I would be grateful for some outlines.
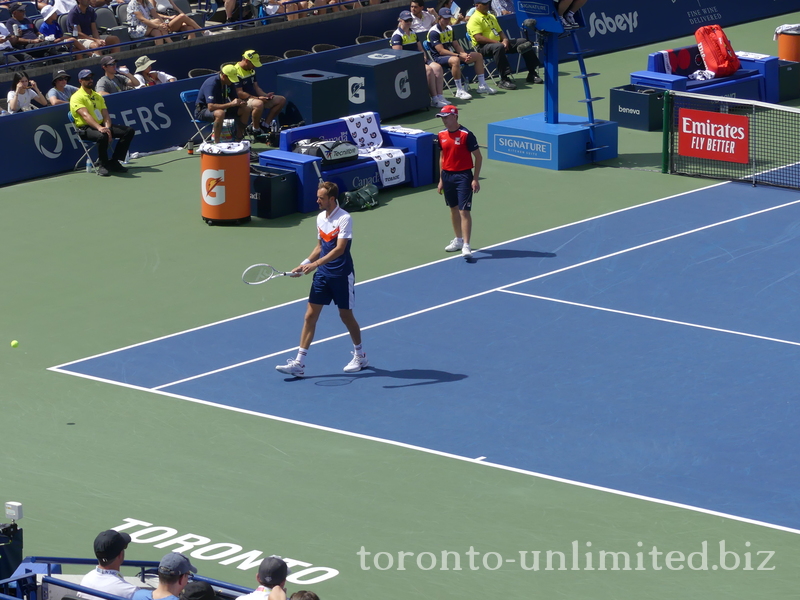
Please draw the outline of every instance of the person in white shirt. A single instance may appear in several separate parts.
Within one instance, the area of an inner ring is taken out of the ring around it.
[[[14,73],[11,89],[7,95],[8,111],[13,113],[31,110],[37,107],[32,104],[34,101],[43,107],[48,105],[45,97],[39,89],[35,81],[29,80],[25,71],[19,71]]]
[[[436,24],[436,17],[430,12],[425,10],[424,0],[413,0],[410,4],[410,10],[412,17],[411,30],[416,33],[425,33]],[[425,38],[425,36],[421,36],[421,40]]]
[[[98,567],[85,575],[79,585],[125,598],[130,599],[138,588],[124,579],[119,570],[124,561],[126,549],[132,538],[127,533],[114,530],[108,530],[99,533],[94,542],[94,551],[98,561]],[[101,600],[94,596],[79,591],[78,597],[88,600]]]
[[[152,65],[157,61],[145,56],[141,56],[136,60],[135,65],[136,66],[135,77],[141,86],[150,86],[164,83],[168,83],[178,81],[175,77],[160,71],[155,71],[151,69]]]
[[[286,596],[286,580],[290,572],[286,563],[280,557],[274,556],[264,558],[260,565],[256,578],[259,585],[254,592],[241,596],[236,600],[285,600]]]

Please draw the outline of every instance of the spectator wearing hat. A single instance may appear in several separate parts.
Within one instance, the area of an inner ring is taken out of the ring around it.
[[[193,580],[188,582],[180,594],[180,600],[219,600],[212,586],[208,583],[204,581],[199,581]]]
[[[25,71],[16,71],[13,76],[11,88],[7,95],[8,111],[13,113],[31,110],[37,107],[32,104],[35,102],[42,106],[47,106],[47,100],[39,89],[35,81],[29,79]]]
[[[496,18],[489,10],[490,0],[475,0],[476,11],[469,20],[467,24],[467,30],[477,50],[485,57],[491,57],[495,62],[501,77],[500,88],[513,91],[517,86],[511,79],[512,71],[507,57],[507,53],[520,53],[529,71],[526,79],[527,83],[543,83],[537,72],[540,62],[534,50],[531,42],[522,38],[510,39],[505,35]]]
[[[21,3],[15,2],[8,6],[11,17],[5,23],[7,30],[15,35],[16,41],[11,42],[15,49],[24,50],[36,57],[58,54],[58,51],[52,48],[37,50],[37,46],[47,45],[48,43],[40,39],[38,30],[33,22],[25,16],[25,8]]]
[[[124,579],[119,570],[125,558],[125,552],[132,538],[127,533],[114,530],[106,530],[97,535],[94,542],[94,551],[98,561],[98,566],[84,576],[79,585],[125,598],[131,599],[138,588]],[[101,600],[97,597],[82,593],[78,593],[78,597],[90,600]]]
[[[120,39],[116,36],[112,35],[100,35],[96,22],[96,15],[95,10],[90,4],[90,0],[77,0],[77,4],[67,14],[67,18],[68,28],[70,32],[74,32],[76,27],[78,32],[78,40],[84,49],[90,49],[98,51],[108,45],[115,45],[120,43]],[[108,50],[111,54],[119,52],[119,46]]]
[[[280,600],[284,600],[286,596],[285,592],[286,580],[290,572],[285,561],[276,556],[269,556],[262,560],[257,573],[256,578],[259,585],[254,592],[239,597],[237,600]]]
[[[138,88],[141,84],[129,71],[126,67],[120,66],[118,70],[116,59],[110,55],[106,55],[101,58],[100,64],[104,72],[104,74],[96,84],[96,91],[102,95],[106,95]]]
[[[471,209],[473,194],[480,191],[479,177],[482,163],[482,156],[475,135],[458,122],[458,108],[452,104],[441,109],[437,116],[442,118],[445,129],[438,133],[438,141],[441,149],[440,164],[440,178],[437,189],[442,194],[451,214],[451,223],[456,237],[445,248],[446,252],[461,252],[466,259],[473,257],[470,244],[472,225]]]
[[[159,563],[158,572],[159,583],[154,590],[139,590],[132,600],[179,600],[193,573],[197,573],[197,569],[193,566],[184,554],[173,552],[164,556]]]
[[[64,34],[58,22],[58,12],[54,6],[46,5],[42,10],[42,15],[43,21],[39,28],[39,32],[45,36],[45,41],[50,44],[65,42],[61,49],[65,52],[81,52],[84,48],[73,36]],[[89,55],[79,55],[76,56],[77,59],[85,58]]]
[[[122,173],[127,172],[126,168],[121,165],[121,161],[125,159],[129,148],[135,134],[135,130],[129,126],[112,124],[110,116],[103,96],[94,90],[94,78],[92,73],[88,68],[79,72],[78,77],[81,87],[70,97],[70,111],[73,116],[78,134],[81,138],[97,143],[99,167],[97,171],[100,176],[108,176],[110,171]],[[110,160],[108,156],[109,146],[113,138],[119,139]]]
[[[421,43],[416,33],[411,30],[411,25],[413,18],[411,11],[403,10],[398,16],[398,27],[391,37],[390,42],[392,49],[417,51],[421,53],[426,71],[426,75],[432,107],[440,108],[448,104],[443,95],[443,71],[441,66],[437,63],[427,60]]]
[[[449,68],[456,85],[457,90],[455,96],[460,99],[471,99],[472,97],[467,91],[463,89],[461,63],[474,64],[475,71],[479,84],[476,92],[490,95],[495,94],[495,90],[486,84],[483,56],[477,52],[466,52],[454,37],[451,22],[453,16],[449,8],[441,8],[437,22],[428,32],[428,41],[432,59],[444,68]]]
[[[33,60],[32,56],[28,54],[20,52],[13,54],[7,53],[15,50],[14,44],[16,44],[18,40],[17,36],[13,35],[6,27],[4,23],[0,22],[0,60],[4,61],[5,64],[12,65],[19,62]]]
[[[236,74],[239,80],[236,90],[238,97],[246,102],[251,111],[252,124],[248,127],[247,132],[253,135],[256,140],[263,141],[266,134],[261,130],[262,118],[266,109],[267,113],[263,121],[269,124],[273,122],[284,107],[286,103],[285,97],[277,95],[273,92],[266,92],[261,89],[257,82],[255,69],[262,66],[259,54],[254,50],[248,50],[242,54],[241,60],[235,64]]]
[[[235,86],[240,82],[235,65],[224,65],[220,72],[207,78],[201,85],[195,105],[195,118],[202,121],[213,122],[213,135],[214,143],[220,143],[224,119],[233,119],[236,124],[236,132],[233,137],[239,141],[244,137],[247,125],[249,121],[251,109],[246,101],[238,97]]]
[[[136,68],[135,77],[139,84],[139,87],[156,85],[158,84],[169,83],[177,81],[175,77],[160,71],[151,70],[152,65],[157,61],[145,56],[140,56],[135,63]]]
[[[48,92],[46,97],[51,106],[55,106],[61,104],[68,104],[70,98],[79,88],[68,84],[71,78],[63,69],[56,71],[53,75],[52,82],[53,86]]]

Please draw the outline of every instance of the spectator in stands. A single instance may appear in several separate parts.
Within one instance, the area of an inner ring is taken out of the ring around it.
[[[137,59],[135,64],[136,68],[135,77],[139,83],[139,87],[150,86],[165,83],[169,83],[177,81],[175,77],[160,71],[154,71],[151,67],[156,61],[146,56],[142,56]]]
[[[276,556],[271,556],[263,559],[259,567],[256,578],[259,585],[254,592],[239,597],[237,600],[278,600],[286,599],[286,580],[290,572],[285,561]]]
[[[403,49],[421,52],[425,66],[429,92],[431,99],[431,106],[439,108],[449,104],[443,97],[443,71],[441,66],[437,63],[427,60],[422,45],[417,36],[411,29],[411,25],[413,18],[410,11],[402,11],[398,18],[399,26],[390,39],[391,48],[397,50]]]
[[[579,10],[586,4],[587,0],[559,0],[557,6],[557,12],[565,29],[573,29],[579,27],[579,25],[574,18],[575,13]]]
[[[460,7],[456,3],[457,11],[453,8],[454,0],[438,0],[436,8],[436,14],[443,8],[448,8],[454,16],[451,19],[450,25],[455,25],[461,22],[466,22],[466,17],[461,11]]]
[[[47,105],[47,100],[39,89],[35,81],[29,79],[25,71],[19,71],[14,73],[11,88],[7,95],[8,111],[11,113],[26,111],[36,108],[32,103],[34,101],[43,107]]]
[[[483,57],[479,52],[466,52],[458,41],[454,39],[453,29],[450,24],[452,17],[451,11],[443,7],[439,12],[439,17],[436,24],[428,33],[428,40],[432,59],[444,68],[450,68],[457,90],[455,96],[460,99],[470,100],[472,96],[463,88],[461,63],[473,64],[479,84],[477,92],[483,94],[495,95],[495,90],[487,85],[485,81],[485,71]]]
[[[180,600],[180,596],[189,582],[191,573],[197,573],[197,569],[192,565],[187,557],[180,553],[173,552],[164,556],[159,563],[158,572],[159,585],[153,590],[139,590],[132,600]]]
[[[424,0],[413,0],[410,4],[410,10],[412,17],[411,30],[418,34],[423,34],[428,32],[436,23],[436,17],[425,9]],[[425,35],[417,35],[424,40]]]
[[[311,591],[302,590],[295,592],[291,595],[290,600],[320,600],[317,594]]]
[[[233,119],[236,124],[236,132],[233,139],[241,140],[244,136],[250,117],[251,110],[246,101],[239,98],[234,87],[239,81],[237,71],[234,65],[225,65],[218,74],[213,75],[206,79],[201,86],[195,106],[195,118],[202,121],[213,122],[213,135],[214,143],[219,143],[221,138],[223,123],[225,119]]]
[[[70,111],[73,116],[78,134],[81,138],[96,143],[98,150],[98,175],[108,176],[110,171],[122,173],[127,172],[127,168],[123,167],[121,163],[125,158],[135,133],[133,128],[123,125],[113,125],[103,96],[94,91],[94,78],[90,69],[82,69],[78,75],[81,88],[70,97]],[[96,576],[104,576],[103,581],[110,581],[112,577],[121,578],[119,574],[102,572],[117,564],[112,570],[118,570],[124,557],[115,559],[110,555],[121,546],[111,531],[101,533],[95,541],[95,552],[101,562]],[[119,138],[110,160],[108,156],[108,148],[113,138]],[[118,552],[123,552],[130,540],[129,534],[121,533],[123,544]],[[97,544],[100,539],[108,540],[103,543]],[[102,552],[102,557],[98,552],[98,546]],[[104,589],[97,586],[89,586],[99,589]],[[91,572],[84,578],[92,576]],[[104,561],[112,561],[104,565]]]
[[[125,598],[130,599],[138,588],[124,579],[119,570],[125,558],[125,551],[131,540],[130,536],[126,533],[113,530],[107,530],[98,534],[94,541],[94,553],[98,560],[98,566],[84,576],[79,585]],[[87,73],[90,78],[92,73],[86,68],[79,75],[83,87],[84,81],[91,82],[91,79],[85,80]],[[82,593],[78,593],[79,597],[91,600],[100,600],[97,597]],[[95,112],[82,105],[89,116]],[[73,110],[73,115],[76,116],[76,128],[78,125],[77,116]],[[93,92],[88,88],[89,98]]]
[[[111,35],[100,35],[96,23],[96,16],[95,9],[90,6],[90,0],[77,0],[76,6],[69,11],[67,20],[69,32],[74,32],[76,26],[78,29],[78,40],[84,49],[89,49],[96,50],[95,54],[101,54],[100,49],[110,45],[120,44],[120,40],[117,36]],[[119,52],[120,48],[116,47],[109,50],[112,54]]]
[[[15,50],[14,44],[16,44],[18,39],[17,37],[9,32],[4,23],[0,23],[0,52],[0,60],[4,61],[5,64],[13,65],[23,61],[34,60],[31,55],[21,52],[14,54],[6,53]]]
[[[208,583],[204,581],[194,581],[189,581],[180,594],[180,600],[219,600],[212,586]]]
[[[170,43],[173,41],[168,37],[159,37],[168,35],[170,32],[168,24],[161,19],[151,5],[148,0],[131,0],[128,4],[127,15],[129,34],[132,39],[140,39],[146,37],[155,37],[154,44],[159,45],[166,43]]]
[[[261,66],[260,56],[254,49],[244,52],[241,59],[235,66],[239,82],[236,88],[238,97],[246,102],[251,110],[252,125],[248,129],[248,133],[252,134],[257,141],[264,141],[267,135],[261,130],[262,116],[266,109],[267,113],[263,121],[269,124],[273,122],[286,104],[286,98],[271,92],[264,92],[257,83],[255,69]]]
[[[164,12],[162,10],[162,3],[157,4],[151,3],[151,8],[160,19],[167,24],[170,32],[175,33],[201,30],[201,26],[182,11],[173,0],[161,0],[169,5],[163,4]],[[187,33],[187,39],[192,39],[196,37],[197,33]],[[204,32],[207,36],[210,32]]]
[[[71,77],[62,69],[55,72],[53,76],[52,83],[54,87],[49,90],[47,94],[47,98],[51,106],[61,104],[67,104],[72,94],[76,92],[78,88],[68,84]]]
[[[37,47],[49,44],[40,38],[38,30],[32,21],[25,16],[25,8],[21,3],[17,2],[9,5],[9,11],[12,17],[6,21],[5,25],[7,30],[15,34],[17,38],[12,44],[16,49],[24,50],[35,57],[38,57],[58,54],[58,51],[52,48],[37,50]],[[20,32],[17,34],[16,29]]]
[[[140,83],[129,71],[128,67],[120,66],[118,71],[116,59],[110,55],[102,56],[100,63],[105,75],[96,83],[96,89],[99,94],[104,95],[135,89],[140,87]]]
[[[489,0],[475,0],[476,13],[468,20],[467,29],[475,47],[484,57],[491,57],[495,62],[502,81],[498,84],[502,89],[513,90],[517,88],[516,84],[511,80],[512,71],[506,53],[520,53],[529,71],[526,79],[528,83],[543,83],[537,72],[540,62],[533,48],[532,43],[522,38],[509,39],[504,33],[495,16],[489,12]]]
[[[515,12],[514,8],[514,4],[512,0],[491,0],[491,9],[494,14],[499,17],[505,15],[512,14]]]
[[[64,45],[60,48],[64,52],[81,52],[84,48],[73,36],[64,34],[58,22],[58,13],[54,6],[46,5],[42,11],[42,15],[43,21],[39,29],[40,33],[45,36],[45,41],[49,44],[64,42]],[[85,58],[89,55],[82,55],[80,54],[75,57],[78,59]]]

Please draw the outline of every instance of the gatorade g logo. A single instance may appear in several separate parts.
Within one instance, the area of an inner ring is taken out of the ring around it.
[[[41,154],[47,158],[52,159],[58,158],[61,154],[63,149],[63,144],[61,138],[55,130],[48,125],[41,125],[34,131],[34,143],[36,148]],[[48,143],[46,148],[44,143],[46,139]],[[54,138],[50,141],[48,137]],[[52,145],[52,150],[48,148]]]
[[[395,89],[397,96],[401,99],[405,99],[409,97],[411,93],[410,84],[408,78],[408,70],[403,71],[398,73],[395,80]]]
[[[213,206],[222,205],[225,201],[224,170],[220,170],[206,169],[203,173],[201,179],[201,191],[204,203]]]
[[[349,90],[348,95],[348,100],[352,103],[357,104],[361,104],[365,102],[366,98],[365,81],[365,77],[350,77],[348,81]]]
[[[368,58],[376,60],[388,60],[397,58],[396,56],[392,54],[374,53],[369,55],[368,54]]]
[[[632,33],[635,28],[638,27],[638,12],[632,12],[619,14],[613,17],[609,17],[602,11],[599,16],[593,12],[590,16],[588,21],[589,25],[589,35],[593,38],[596,34],[603,35],[607,33],[614,33],[618,31]]]

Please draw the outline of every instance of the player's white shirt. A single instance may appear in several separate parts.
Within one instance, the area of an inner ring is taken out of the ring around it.
[[[130,599],[138,588],[125,580],[119,571],[104,569],[98,567],[85,575],[79,585]],[[88,600],[102,600],[97,597],[87,594],[79,592],[78,597]]]
[[[259,586],[254,592],[244,595],[240,596],[235,600],[267,600],[268,597],[272,589],[264,586]]]
[[[352,227],[352,220],[350,214],[337,205],[329,218],[324,210],[317,215],[317,222],[318,238],[321,243],[323,256],[335,249],[339,238],[351,240],[353,236]],[[353,265],[350,253],[350,242],[348,242],[345,251],[340,257],[322,265],[318,269],[322,274],[334,276],[346,276],[353,272]]]

